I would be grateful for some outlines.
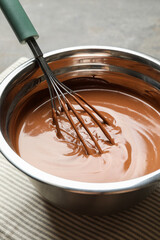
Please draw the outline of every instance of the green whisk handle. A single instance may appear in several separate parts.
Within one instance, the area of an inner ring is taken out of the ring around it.
[[[31,37],[38,38],[39,36],[33,25],[30,20],[20,3],[19,0],[0,0],[0,6],[4,14],[8,21],[15,33],[19,41],[22,43],[26,42],[27,39]]]

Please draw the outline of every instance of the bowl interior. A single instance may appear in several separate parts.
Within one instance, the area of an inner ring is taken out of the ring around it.
[[[144,97],[149,102],[155,106],[159,106],[160,102],[160,63],[157,61],[147,56],[130,51],[113,48],[79,48],[63,50],[49,53],[45,56],[47,61],[59,80],[63,82],[72,79],[70,87],[75,89],[75,81],[80,81],[80,85],[83,87],[85,85],[93,86],[93,77],[97,82],[97,86],[110,89],[116,89],[118,88]],[[41,91],[47,89],[47,85],[44,76],[34,60],[30,60],[18,68],[9,75],[1,85],[1,91],[0,110],[1,114],[0,127],[3,138],[11,148],[14,148],[13,143],[15,139],[11,139],[9,132],[10,121],[13,114],[20,108],[35,94],[37,94]],[[84,78],[88,78],[87,83]],[[1,145],[1,150],[3,147],[3,142]]]

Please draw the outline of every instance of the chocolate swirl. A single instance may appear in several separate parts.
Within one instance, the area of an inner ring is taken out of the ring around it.
[[[75,132],[70,125],[62,113],[59,118],[60,122],[60,127],[64,136],[60,140],[56,135],[56,129],[53,124],[50,103],[48,99],[41,104],[35,106],[33,102],[29,111],[23,110],[23,117],[20,124],[16,126],[17,132],[17,145],[16,150],[22,158],[34,166],[48,173],[68,179],[87,182],[109,182],[126,180],[138,177],[154,171],[160,168],[160,114],[159,110],[150,105],[142,99],[126,93],[113,90],[91,90],[80,91],[80,94],[89,102],[93,105],[108,118],[110,125],[104,126],[114,139],[115,144],[111,145],[101,131],[85,112],[78,108],[78,106],[74,105],[77,110],[81,115],[103,150],[103,154],[97,154],[93,143],[79,123],[75,121],[76,126],[82,134],[88,145],[93,151],[93,155],[86,155],[82,145],[77,137]]]

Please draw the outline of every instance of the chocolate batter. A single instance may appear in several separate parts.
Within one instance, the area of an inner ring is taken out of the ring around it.
[[[16,125],[14,128],[16,135],[15,149],[20,156],[32,165],[50,174],[68,179],[87,182],[108,182],[121,181],[139,177],[154,171],[160,168],[160,110],[149,104],[143,98],[139,98],[129,93],[116,90],[102,89],[88,89],[78,91],[88,102],[94,106],[106,117],[109,122],[105,127],[114,140],[113,146],[97,126],[83,110],[73,101],[74,106],[84,119],[86,124],[94,135],[103,151],[103,154],[98,154],[92,141],[85,131],[73,115],[76,126],[92,151],[93,155],[87,155],[82,144],[77,137],[75,132],[66,118],[63,112],[59,118],[61,132],[64,137],[58,138],[56,132],[56,127],[53,123],[52,116],[52,111],[48,95],[42,94],[40,98],[36,98],[36,101],[31,100],[21,111]]]

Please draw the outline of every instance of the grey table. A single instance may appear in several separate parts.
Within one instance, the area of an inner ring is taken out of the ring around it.
[[[44,52],[67,47],[82,45],[106,45],[127,48],[148,54],[160,59],[160,0],[75,0],[20,0],[39,33],[40,37],[38,41]],[[0,14],[0,66],[0,72],[2,71],[21,56],[32,57],[31,53],[27,46],[21,46],[14,35],[3,15]]]

